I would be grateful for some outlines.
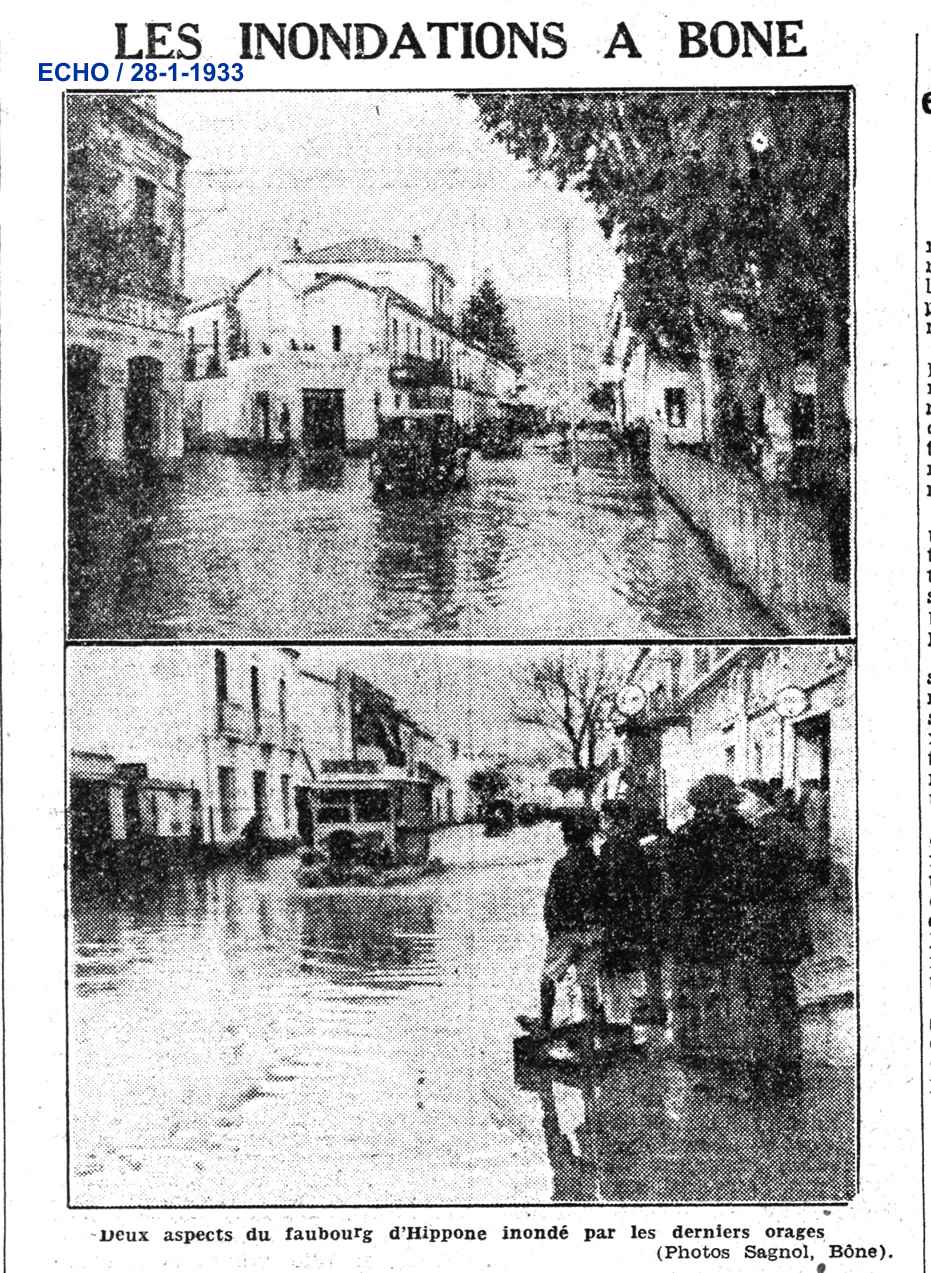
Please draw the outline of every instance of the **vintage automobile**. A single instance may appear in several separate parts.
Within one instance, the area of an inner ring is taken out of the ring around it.
[[[513,426],[507,417],[499,416],[487,421],[481,432],[480,451],[483,458],[488,459],[517,458],[523,453],[523,441],[515,432]]]
[[[412,408],[404,413],[380,418],[376,443],[370,462],[370,476],[374,492],[380,496],[415,495],[438,496],[462,486],[468,479],[469,448],[464,443],[462,433],[450,412]]]
[[[485,835],[489,837],[506,834],[513,829],[515,822],[515,806],[511,800],[501,798],[490,802],[485,809],[483,819]]]
[[[338,448],[309,447],[305,445],[298,450],[298,462],[301,479],[309,486],[334,487],[340,484],[344,474],[346,461],[344,452]]]
[[[407,882],[423,874],[430,864],[431,789],[428,781],[399,774],[361,772],[350,767],[327,774],[303,790],[299,821],[304,842],[299,852],[298,884],[307,887],[344,883],[380,883]]]

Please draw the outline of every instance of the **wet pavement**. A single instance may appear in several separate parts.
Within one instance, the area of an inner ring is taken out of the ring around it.
[[[799,1095],[739,1103],[727,1092],[700,1092],[658,1036],[645,1058],[626,1060],[600,1076],[551,1081],[514,1073],[514,1013],[531,1009],[544,943],[540,900],[557,846],[553,825],[518,830],[492,847],[476,829],[453,829],[434,836],[434,853],[463,863],[490,855],[498,864],[459,866],[404,890],[296,890],[291,859],[277,858],[256,875],[238,866],[177,878],[116,903],[85,895],[73,899],[70,1027],[70,1179],[72,1204],[291,1204],[525,1202],[560,1200],[840,1200],[853,1194],[855,1105],[853,1010],[835,1005],[805,1024],[805,1081]]]
[[[485,460],[473,454],[469,487],[436,500],[402,499],[379,503],[372,499],[366,459],[349,459],[339,486],[307,486],[294,466],[252,458],[202,453],[186,455],[180,479],[158,481],[136,495],[134,509],[111,497],[96,502],[85,523],[74,525],[70,565],[70,634],[76,638],[254,638],[283,640],[365,637],[654,639],[664,637],[769,637],[779,633],[745,590],[729,580],[670,504],[631,472],[629,457],[601,434],[581,435],[579,476],[542,441],[527,444],[520,459]]]

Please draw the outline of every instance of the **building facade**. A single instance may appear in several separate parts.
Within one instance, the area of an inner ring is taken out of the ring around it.
[[[799,798],[813,782],[824,793],[831,855],[839,886],[848,888],[854,874],[856,843],[856,792],[854,668],[850,647],[834,645],[810,646],[748,646],[650,647],[641,653],[630,671],[630,682],[645,691],[645,710],[621,726],[622,762],[630,768],[633,783],[649,791],[671,826],[681,825],[690,815],[687,797],[691,784],[707,773],[725,773],[738,783],[748,778],[775,779]]]
[[[183,320],[185,347],[185,430],[189,445],[247,447],[298,440],[310,447],[366,452],[376,437],[379,418],[422,406],[451,411],[459,423],[470,428],[494,412],[500,400],[516,401],[518,385],[515,369],[456,337],[453,324],[454,282],[445,267],[425,257],[418,239],[408,250],[371,238],[362,238],[306,252],[295,242],[291,255],[258,268],[225,296],[189,309]]]
[[[67,97],[66,214],[67,284],[66,349],[69,464],[120,468],[128,463],[154,460],[170,468],[179,461],[183,447],[183,348],[179,322],[184,309],[184,231],[186,155],[179,135],[157,118],[154,95],[77,95]]]
[[[96,785],[95,808],[116,841],[142,833],[187,840],[195,822],[207,843],[223,846],[237,842],[250,819],[257,818],[268,839],[297,842],[304,791],[332,765],[349,762],[426,781],[430,785],[434,823],[441,826],[457,819],[450,774],[452,751],[450,744],[422,727],[383,690],[339,665],[327,672],[309,665],[292,646],[117,648],[109,661],[72,651],[72,694],[70,735],[72,795],[82,809],[88,804],[87,784]],[[140,816],[126,815],[127,800],[142,807]]]

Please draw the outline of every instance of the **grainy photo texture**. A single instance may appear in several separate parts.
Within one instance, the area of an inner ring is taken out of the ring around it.
[[[72,638],[340,639],[381,637],[563,639],[747,638],[849,633],[851,620],[851,100],[848,92],[706,90],[613,92],[71,93],[66,96],[65,206],[69,632]]]
[[[840,1202],[854,1196],[857,1180],[854,667],[849,645],[446,646],[72,646],[68,652],[70,814],[69,1183],[71,1206],[445,1204],[584,1202]]]

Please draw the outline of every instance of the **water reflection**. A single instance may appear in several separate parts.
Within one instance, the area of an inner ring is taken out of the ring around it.
[[[838,1198],[852,1192],[854,1125],[852,1010],[827,1015],[807,1034],[807,1072],[802,1095],[740,1105],[725,1094],[699,1093],[658,1037],[647,1058],[567,1080],[539,1073],[514,1074],[514,1014],[532,1008],[543,938],[539,903],[557,843],[549,825],[512,833],[534,839],[522,865],[456,869],[405,890],[296,890],[291,861],[274,858],[255,874],[231,866],[104,898],[86,889],[73,896],[70,1041],[72,1201],[78,1204],[536,1202],[553,1199]]]
[[[185,457],[181,480],[153,482],[124,502],[109,494],[71,528],[69,565],[71,633],[75,636],[137,636],[344,637],[348,636],[609,637],[775,635],[773,624],[716,567],[678,515],[648,484],[632,475],[627,457],[600,435],[582,436],[580,473],[533,445],[511,460],[472,459],[469,487],[435,501],[421,498],[373,501],[365,459],[349,459],[341,476],[310,475],[282,459],[194,454]]]

